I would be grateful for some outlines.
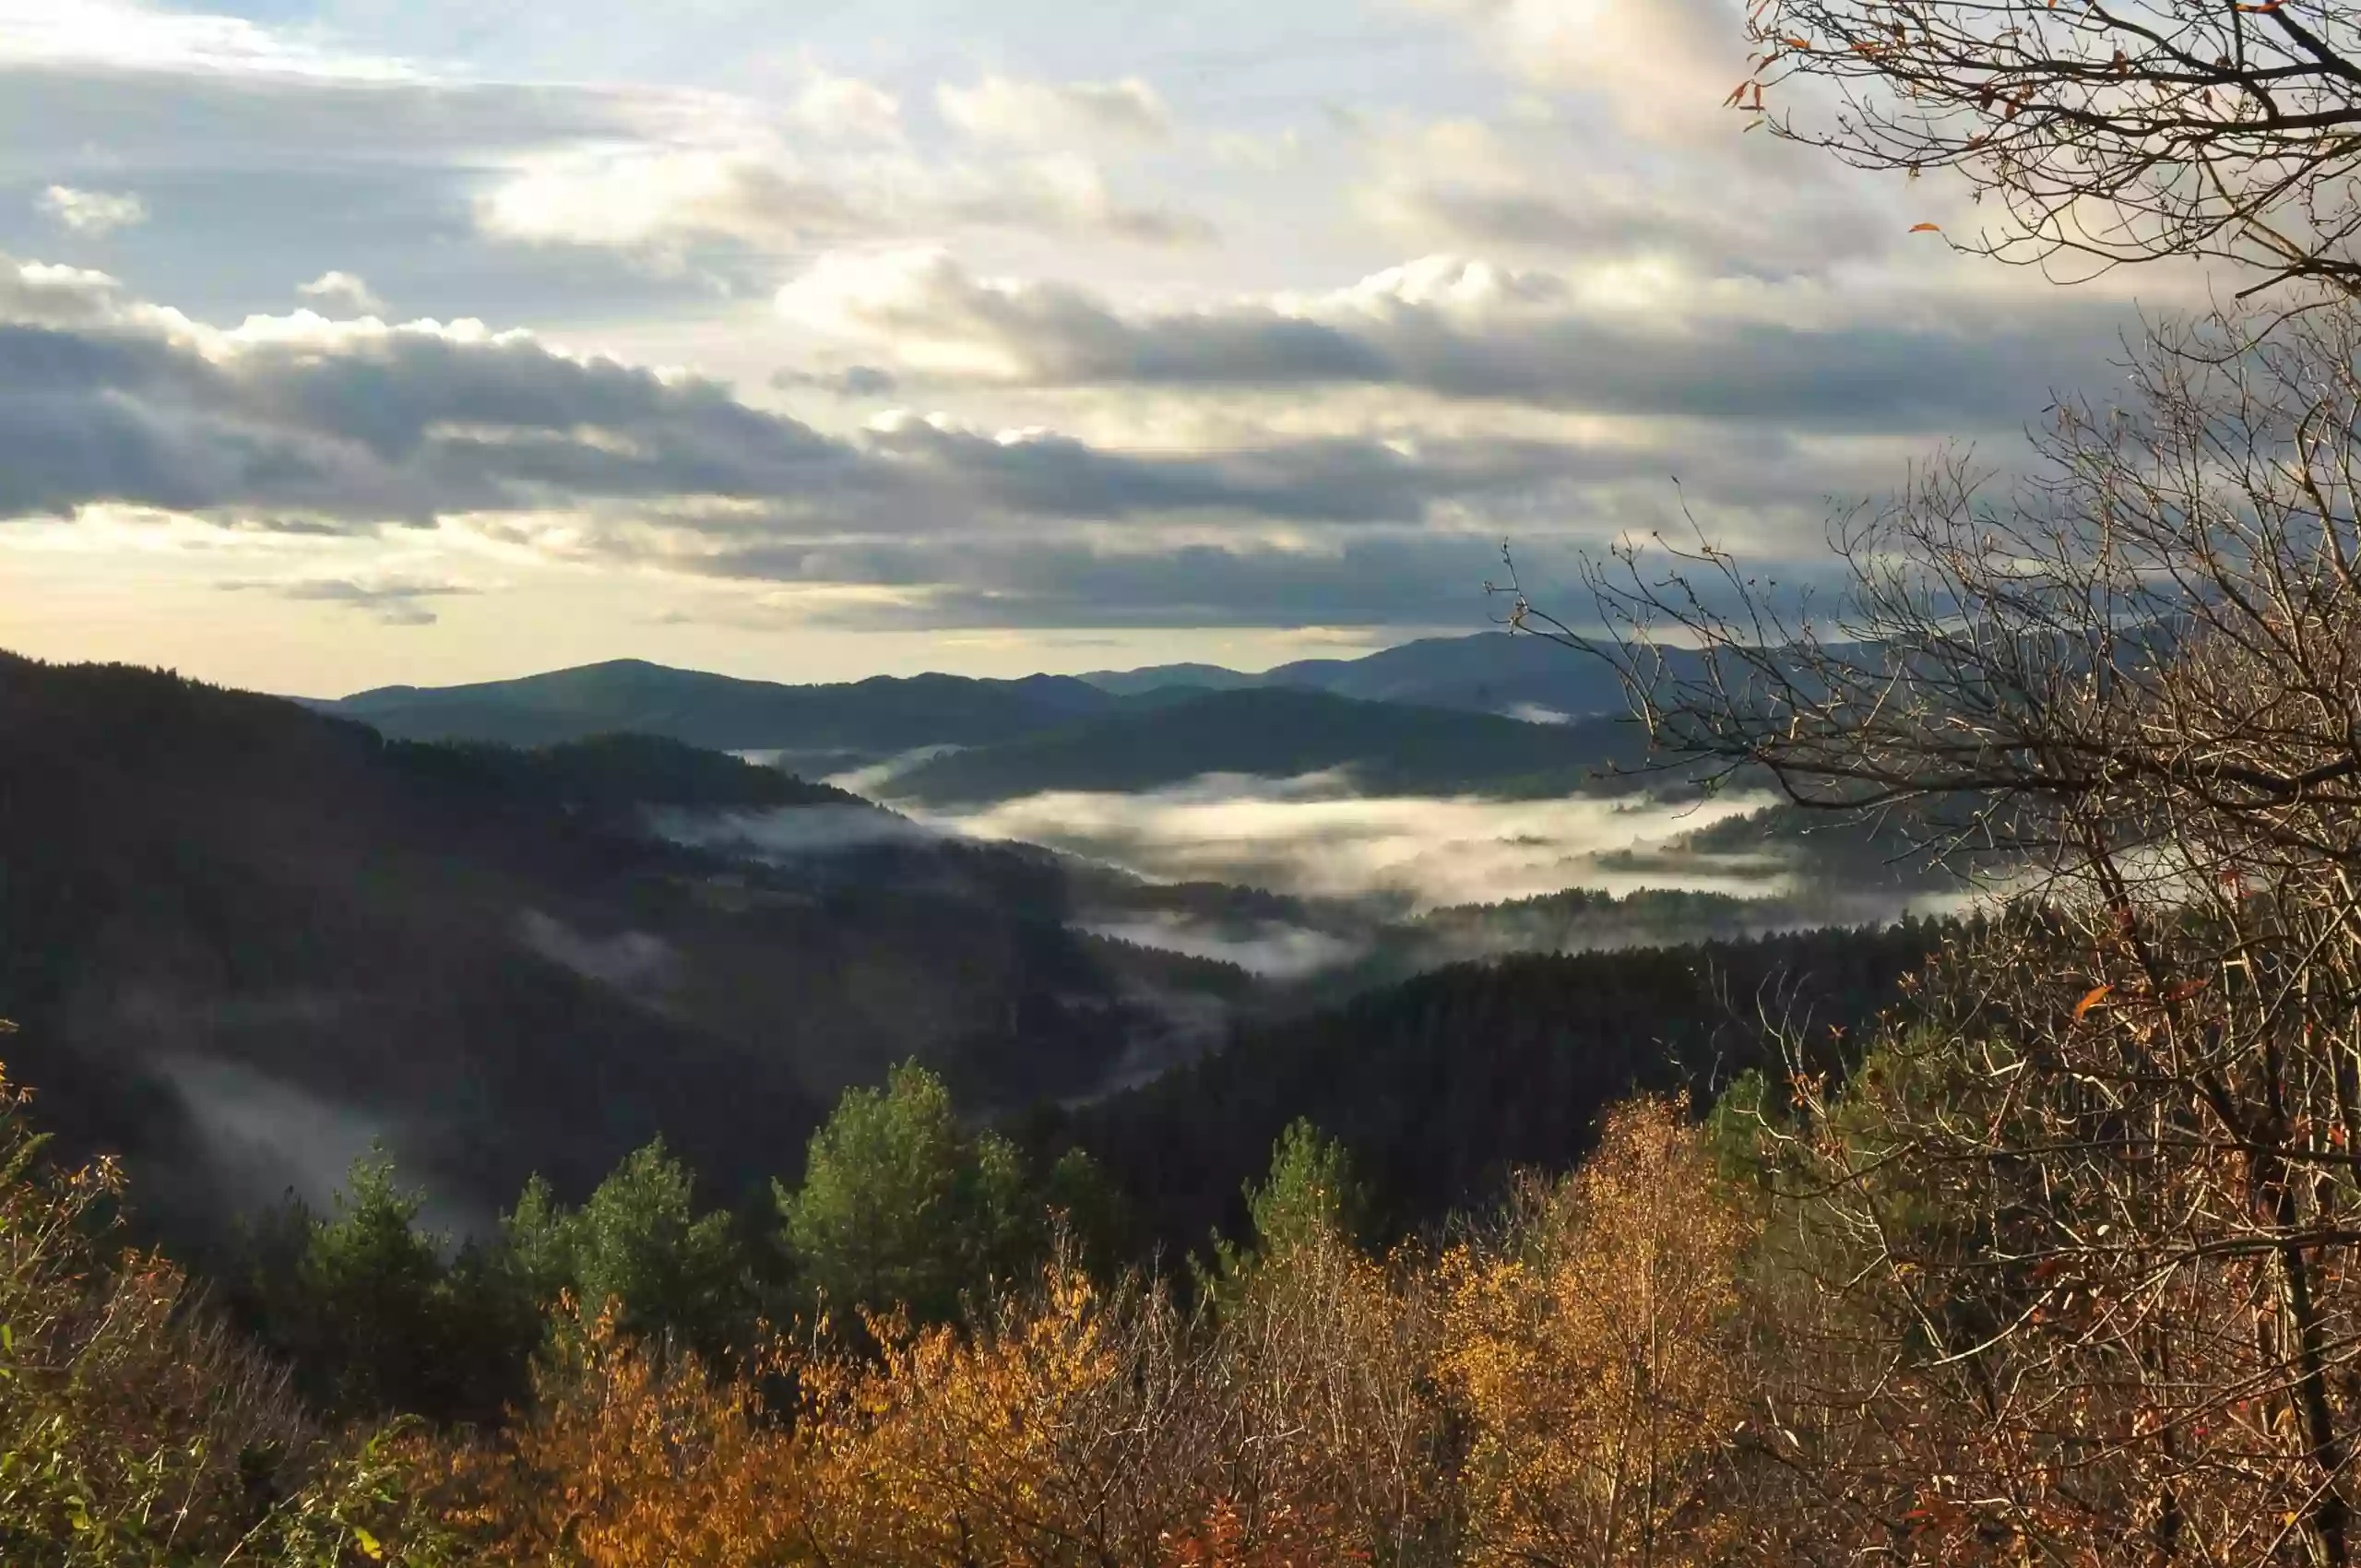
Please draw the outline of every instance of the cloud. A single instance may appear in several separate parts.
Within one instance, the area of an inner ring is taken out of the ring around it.
[[[683,967],[682,955],[664,939],[647,932],[625,931],[610,937],[594,937],[542,911],[528,909],[518,915],[516,938],[526,948],[573,972],[625,993],[647,997],[670,990],[680,980]]]
[[[570,351],[534,335],[470,322],[331,320],[307,311],[213,327],[88,270],[0,259],[0,519],[131,506],[244,529],[356,535],[433,529],[454,550],[742,586],[762,624],[849,628],[1476,627],[1504,533],[1528,563],[1680,524],[1669,473],[1679,472],[1700,518],[1792,583],[1811,574],[1829,491],[1889,482],[1903,440],[1989,429],[2023,417],[2044,353],[2070,355],[2090,324],[2066,309],[2010,323],[1956,301],[1956,326],[1902,328],[1709,317],[1668,328],[1617,320],[1562,273],[1444,258],[1387,270],[1346,288],[1179,312],[1127,313],[1076,288],[976,279],[939,252],[827,255],[779,296],[789,315],[894,351],[897,368],[789,372],[781,382],[882,397],[912,372],[1054,386],[1234,391],[1240,417],[1182,439],[1126,442],[891,408],[855,429],[827,431],[744,399],[721,381]],[[1402,397],[1529,403],[1548,420],[1471,419],[1433,428],[1385,409],[1300,434],[1254,412],[1338,385]],[[297,591],[408,624],[428,624],[433,585],[356,579],[331,568]]]
[[[897,377],[891,372],[873,365],[855,364],[837,370],[814,372],[786,368],[773,374],[769,385],[781,391],[810,387],[849,398],[872,398],[893,394],[900,384]]]
[[[1897,322],[1844,316],[1799,323],[1762,308],[1780,302],[1742,299],[1681,322],[1653,325],[1609,303],[1586,299],[1576,278],[1446,255],[1427,257],[1326,293],[1284,295],[1185,312],[1121,315],[1099,297],[1068,285],[976,278],[943,250],[825,255],[777,293],[777,307],[794,323],[893,355],[906,369],[1033,386],[1155,386],[1211,388],[1358,385],[1400,386],[1449,398],[1493,398],[1561,409],[1948,434],[2014,426],[2058,380],[2103,357],[2118,331],[2116,316],[2087,299],[2003,309],[1954,299],[1947,319]]]
[[[1165,911],[1086,923],[1081,928],[1090,933],[1139,945],[1239,966],[1260,977],[1285,981],[1302,979],[1354,961],[1368,953],[1367,942],[1283,921],[1264,920],[1225,923],[1201,920],[1175,912]]]
[[[872,232],[882,219],[862,211],[847,194],[789,155],[714,148],[676,150],[629,147],[570,149],[536,159],[478,199],[478,222],[491,235],[527,242],[647,248],[695,241],[730,240],[764,248],[785,248]]]
[[[470,323],[331,321],[305,313],[216,328],[135,297],[100,273],[0,264],[0,516],[69,515],[101,504],[145,507],[243,528],[357,534],[441,528],[460,542],[555,562],[777,587],[769,621],[864,627],[1473,626],[1501,538],[1594,541],[1677,520],[1667,470],[1677,461],[1703,516],[1733,515],[1778,540],[1816,529],[1829,461],[1763,418],[1700,446],[1679,432],[1586,441],[1515,436],[1256,435],[1238,443],[1124,449],[1040,428],[996,429],[896,410],[841,435],[746,404],[718,382],[564,352],[530,335]],[[1480,297],[1553,298],[1546,281],[1448,273],[1395,279],[1382,294],[1438,308]],[[363,583],[303,590],[420,624],[432,609],[418,585]]]
[[[1571,455],[1548,443],[1478,440],[1407,444],[1345,437],[1270,440],[1252,446],[1174,452],[1111,450],[1045,429],[993,430],[897,411],[844,437],[746,405],[718,382],[562,352],[527,333],[493,331],[478,323],[331,321],[305,312],[218,329],[132,297],[101,275],[14,263],[0,267],[0,516],[69,516],[80,506],[115,502],[264,527],[363,532],[464,517],[485,537],[571,555],[695,573],[808,582],[842,568],[847,583],[891,586],[893,563],[869,552],[897,543],[924,555],[956,535],[961,553],[1064,534],[1068,547],[1092,552],[1075,530],[1133,523],[1238,529],[1419,524],[1444,508],[1555,488]],[[1159,540],[1149,530],[1131,535],[1133,552],[1159,552]]]
[[[653,818],[658,831],[676,841],[702,848],[713,848],[764,860],[794,860],[882,846],[939,843],[943,835],[896,814],[865,805],[823,804],[784,808],[760,813],[695,814],[679,811],[659,812]]]
[[[1514,705],[1504,711],[1503,716],[1529,723],[1553,725],[1561,725],[1572,723],[1577,716],[1534,703],[1527,702]]]
[[[437,598],[473,594],[481,590],[461,584],[391,577],[362,582],[342,578],[306,578],[273,581],[231,581],[217,585],[227,591],[258,591],[292,601],[339,604],[371,614],[387,625],[422,626],[434,624],[439,617],[423,601]]]
[[[1505,70],[1540,86],[1589,99],[1607,110],[1621,135],[1645,142],[1698,139],[1738,130],[1737,117],[1721,106],[1726,94],[1747,73],[1745,12],[1736,0],[1661,0],[1640,7],[1606,0],[1413,0],[1423,7],[1466,24]]]
[[[0,0],[0,65],[101,68],[138,73],[208,72],[224,76],[381,81],[408,79],[416,74],[402,62],[333,52],[239,17],[164,10],[136,0]]]
[[[856,77],[835,75],[807,64],[805,84],[794,101],[795,120],[803,127],[827,137],[888,141],[896,140],[902,134],[901,103],[895,95],[872,82]]]
[[[1650,306],[1668,317],[1687,315],[1687,302],[1735,279],[1780,283],[1838,270],[1857,271],[1888,258],[1911,220],[1896,216],[1895,191],[1849,178],[1798,148],[1740,135],[1735,123],[1704,143],[1668,151],[1602,133],[1573,112],[1553,110],[1537,117],[1490,121],[1463,117],[1388,121],[1364,137],[1368,171],[1354,191],[1359,212],[1407,244],[1477,248],[1490,255],[1532,258],[1592,277],[1647,267],[1669,276]],[[1743,203],[1726,199],[1734,188],[1750,193]]]
[[[365,315],[381,315],[386,308],[362,278],[343,271],[330,270],[311,281],[298,286],[299,296],[318,301],[328,307],[340,306],[354,314]]]
[[[136,194],[89,191],[54,184],[46,188],[36,204],[42,212],[60,226],[84,237],[101,238],[118,230],[135,227],[147,221],[148,215],[145,203]]]
[[[354,1161],[369,1155],[395,1130],[372,1115],[333,1102],[242,1063],[192,1053],[157,1055],[148,1063],[177,1093],[198,1135],[208,1172],[241,1206],[261,1209],[281,1202],[291,1190],[319,1211],[326,1211],[332,1194],[343,1189]]]
[[[104,272],[39,262],[20,262],[0,255],[0,321],[33,326],[69,327],[111,322],[121,309],[122,291],[119,281]]]
[[[953,188],[942,200],[941,212],[959,223],[1062,233],[1102,235],[1152,246],[1192,246],[1212,244],[1219,235],[1213,223],[1198,215],[1165,207],[1131,205],[1118,197],[1098,165],[1078,154],[1062,153],[1035,158],[1005,168],[985,182],[967,181],[966,189]]]
[[[1216,237],[1211,223],[1191,213],[1122,200],[1096,163],[1079,154],[1061,153],[980,164],[894,153],[848,163],[816,161],[775,138],[757,137],[744,142],[700,147],[587,146],[535,157],[477,200],[478,221],[486,233],[519,242],[606,246],[664,253],[685,244],[730,243],[766,252],[792,252],[850,239],[874,240],[931,230],[988,230],[1105,237],[1155,246],[1199,244]]]
[[[1048,83],[990,74],[970,86],[941,85],[936,91],[937,106],[944,120],[973,139],[1053,148],[1096,145],[1107,137],[1157,141],[1170,135],[1171,116],[1153,87],[1134,77],[1113,82]]]

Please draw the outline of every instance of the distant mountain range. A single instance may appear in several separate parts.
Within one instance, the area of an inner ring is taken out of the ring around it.
[[[1341,696],[1556,721],[1625,711],[1625,694],[1613,670],[1604,660],[1541,638],[1494,632],[1465,636],[1418,640],[1353,659],[1304,659],[1250,675],[1205,664],[1186,663],[1086,674],[1080,680],[1112,694],[1133,695],[1177,687],[1228,690],[1244,687],[1283,687],[1323,692]]]
[[[389,686],[307,706],[336,716],[360,719],[392,739],[480,741],[524,746],[547,745],[619,731],[658,736],[712,750],[787,753],[780,760],[809,773],[858,765],[928,746],[969,744],[1032,731],[1117,707],[1122,699],[1080,680],[1050,675],[1002,682],[934,674],[833,684],[792,685],[687,671],[627,659],[511,680],[438,688]]]
[[[1253,675],[1195,663],[1074,677],[980,680],[943,674],[794,686],[621,660],[506,681],[440,688],[388,687],[309,706],[366,723],[390,738],[550,745],[612,732],[635,732],[749,755],[813,777],[909,758],[887,788],[896,798],[934,802],[991,801],[1047,789],[1146,790],[1214,771],[1281,776],[1349,767],[1367,789],[1433,793],[1549,794],[1578,787],[1601,763],[1635,761],[1640,751],[1615,674],[1602,661],[1539,639],[1496,633],[1413,643],[1358,659],[1303,661]]]

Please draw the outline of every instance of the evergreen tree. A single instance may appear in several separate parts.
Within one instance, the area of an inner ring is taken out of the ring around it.
[[[1367,1195],[1342,1145],[1322,1134],[1308,1119],[1299,1119],[1287,1125],[1274,1145],[1267,1179],[1244,1187],[1252,1241],[1244,1246],[1216,1234],[1214,1239],[1214,1265],[1209,1273],[1192,1262],[1201,1287],[1229,1301],[1262,1264],[1329,1241],[1355,1244],[1367,1223]]]
[[[539,1176],[530,1181],[502,1225],[511,1268],[543,1308],[569,1292],[586,1314],[612,1309],[619,1327],[632,1336],[671,1336],[707,1354],[724,1349],[752,1318],[747,1263],[726,1211],[696,1212],[692,1177],[658,1138],[627,1157],[578,1209],[566,1209]]]
[[[805,1179],[800,1190],[775,1189],[786,1243],[801,1268],[804,1284],[823,1304],[833,1309],[905,1307],[920,1321],[943,1321],[956,1314],[964,1289],[1009,1274],[1037,1250],[1043,1234],[1043,1206],[1029,1193],[1021,1155],[1012,1143],[992,1133],[971,1136],[961,1127],[945,1084],[929,1070],[912,1062],[893,1069],[885,1087],[850,1090],[809,1145]]]
[[[539,1330],[530,1302],[517,1290],[503,1256],[420,1228],[422,1194],[403,1188],[381,1148],[355,1161],[327,1216],[319,1216],[295,1199],[246,1232],[246,1268],[232,1301],[262,1339],[292,1362],[300,1388],[320,1408],[341,1414],[419,1413],[438,1420],[493,1418],[525,1391],[525,1358]]]

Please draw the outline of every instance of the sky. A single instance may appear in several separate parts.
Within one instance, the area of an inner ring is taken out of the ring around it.
[[[1892,492],[1915,458],[1965,445],[2005,481],[2051,395],[2119,380],[2120,338],[2176,281],[2126,274],[2071,287],[1950,250],[1980,219],[1955,184],[1847,171],[1720,106],[1746,70],[1741,11],[1722,0],[1180,0],[1154,9],[1058,0],[0,0],[0,647],[45,658],[120,659],[301,695],[495,678],[623,656],[792,682],[941,670],[993,676],[1203,659],[1246,669],[1486,628],[1504,538],[1548,602],[1573,609],[1581,560],[1683,522],[1791,578],[1825,571],[1831,505]]]

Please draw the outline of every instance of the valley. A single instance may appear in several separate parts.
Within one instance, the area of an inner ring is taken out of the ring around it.
[[[1098,1111],[1191,1066],[1326,1051],[1337,1019],[1422,1008],[1433,984],[1490,985],[1496,959],[1560,966],[1577,991],[1625,973],[1615,950],[1775,952],[1757,939],[1827,927],[1876,927],[1940,897],[1935,884],[1776,834],[1767,794],[1700,800],[1677,779],[1620,772],[1637,754],[1631,726],[1605,718],[1563,724],[1193,672],[1079,680],[872,682],[843,688],[777,686],[626,663],[457,691],[401,691],[303,704],[203,687],[154,672],[9,660],[0,668],[0,778],[13,810],[0,902],[0,1013],[25,1027],[11,1065],[57,1100],[69,1144],[122,1152],[162,1231],[202,1238],[288,1189],[320,1203],[375,1140],[461,1229],[481,1226],[534,1172],[576,1193],[660,1133],[725,1199],[791,1167],[828,1104],[908,1059],[940,1072],[968,1115],[1084,1127],[1118,1154],[1170,1141]],[[1527,642],[1484,636],[1383,655],[1388,690],[1490,690],[1471,664],[1508,657],[1494,683],[1572,703],[1585,666],[1557,648],[1568,683],[1549,688]],[[1645,1078],[1621,1025],[1602,1077],[1561,1098],[1562,1128],[1530,1143],[1465,1134],[1507,1158],[1571,1158],[1589,1107]],[[1196,1160],[1192,1225],[1268,1146],[1267,1120],[1317,1111],[1313,1097],[1269,1085],[1235,1146]],[[1358,1070],[1385,1100],[1408,1069],[1372,1042]],[[1128,1170],[1142,1192],[1172,1193],[1169,1151]],[[1347,664],[1318,671],[1328,687],[1370,690],[1369,675]],[[1505,1080],[1465,1092],[1513,1102]]]

